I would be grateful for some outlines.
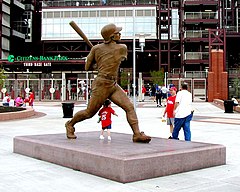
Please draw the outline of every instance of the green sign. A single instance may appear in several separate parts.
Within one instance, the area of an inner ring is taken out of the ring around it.
[[[19,61],[19,62],[23,61],[25,62],[38,61],[42,62],[40,61],[67,61],[68,59],[68,57],[66,56],[59,56],[61,55],[55,56],[31,56],[33,55],[27,56],[19,56],[9,55],[8,57],[8,61],[10,62]]]

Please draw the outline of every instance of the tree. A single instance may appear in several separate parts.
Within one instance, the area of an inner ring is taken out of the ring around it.
[[[123,89],[126,89],[128,84],[128,73],[124,71],[122,72],[121,73],[120,84]]]
[[[240,73],[240,67],[238,67],[236,71],[237,75],[237,77],[233,79],[233,86],[235,90],[235,96],[239,97],[239,93],[240,81],[239,75]]]
[[[158,71],[150,71],[151,79],[153,83],[154,84],[163,85],[164,83],[164,70],[162,69]]]
[[[0,70],[0,88],[3,88],[5,80],[7,78],[7,74],[6,76],[5,71],[2,67],[1,65]]]

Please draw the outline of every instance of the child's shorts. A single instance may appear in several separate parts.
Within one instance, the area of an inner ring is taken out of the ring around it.
[[[102,130],[109,129],[111,129],[111,124],[107,126],[102,128]]]
[[[174,127],[174,118],[167,118],[167,125],[173,125]]]

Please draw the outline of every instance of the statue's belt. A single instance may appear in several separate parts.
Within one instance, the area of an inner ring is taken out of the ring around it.
[[[110,80],[115,80],[113,81],[117,80],[117,77],[116,76],[112,76],[105,74],[99,74],[96,76]]]

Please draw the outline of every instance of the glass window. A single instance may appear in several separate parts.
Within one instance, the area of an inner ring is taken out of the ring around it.
[[[101,10],[100,13],[101,18],[102,17],[106,17],[107,14],[105,13],[108,11],[104,10]]]
[[[90,12],[87,11],[83,11],[82,13],[82,17],[88,17],[88,13]]]
[[[64,13],[64,17],[67,18],[69,18],[71,16],[71,12],[69,11],[65,11]]]
[[[47,18],[47,13],[45,12],[43,12],[42,16],[43,14],[43,18]]]
[[[96,11],[90,11],[90,17],[96,17]]]
[[[144,16],[143,11],[144,10],[136,10],[136,16]]]
[[[54,12],[54,18],[60,18],[60,11],[56,11],[58,12]]]
[[[127,10],[126,12],[126,16],[128,16],[132,17],[133,15],[133,11],[131,10]]]
[[[124,17],[125,17],[125,10],[119,10],[119,16]]]
[[[151,10],[145,10],[145,16],[151,16],[151,12],[152,14]]]
[[[72,17],[78,17],[78,11],[73,11],[72,13]]]
[[[62,78],[62,74],[55,74],[54,72],[53,77],[55,79],[61,79]]]
[[[47,18],[53,18],[53,12],[47,12]]]
[[[133,7],[116,7],[109,10],[109,8],[97,9],[91,8],[87,9],[86,7],[85,11],[59,11],[55,13],[53,19],[53,12],[49,10],[43,10],[43,15],[47,15],[47,18],[43,18],[42,23],[42,40],[56,40],[65,39],[72,40],[79,39],[79,37],[73,29],[69,25],[69,21],[73,20],[80,25],[81,28],[89,39],[102,39],[100,32],[103,26],[109,23],[114,23],[118,26],[123,27],[122,34],[122,39],[132,39],[133,35],[133,30],[136,35],[137,33],[146,34],[144,33],[151,34],[150,38],[155,39],[156,37],[156,7],[136,7],[135,26],[135,31],[133,28]]]
[[[108,13],[108,17],[114,17],[114,11],[113,10],[109,10]]]

